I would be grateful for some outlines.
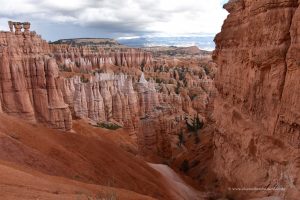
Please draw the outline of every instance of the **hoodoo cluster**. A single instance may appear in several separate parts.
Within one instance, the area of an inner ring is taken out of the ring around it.
[[[182,129],[186,128],[186,119],[206,109],[214,88],[213,83],[204,69],[194,62],[189,68],[188,66],[191,61],[183,61],[180,66],[188,65],[184,71],[180,69],[178,61],[154,58],[151,52],[140,49],[136,49],[125,47],[106,49],[108,48],[65,44],[49,44],[34,32],[30,30],[30,22],[23,23],[8,21],[10,31],[0,33],[0,113],[4,113],[34,122],[42,123],[50,127],[67,131],[72,129],[72,119],[88,119],[93,125],[104,124],[115,124],[124,129],[132,138],[137,138],[139,147],[142,154],[147,155],[157,154],[165,158],[171,157],[171,136],[177,138],[177,133]],[[191,88],[191,95],[187,88]]]
[[[9,29],[10,27],[10,32],[15,32],[16,35],[18,35],[22,34],[22,29],[24,29],[24,34],[27,35],[25,34],[30,34],[30,28],[31,24],[28,22],[16,22],[8,21]]]

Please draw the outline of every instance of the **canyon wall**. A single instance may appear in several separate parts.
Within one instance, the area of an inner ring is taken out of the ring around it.
[[[236,199],[246,199],[252,197],[264,197],[273,195],[292,200],[299,199],[300,193],[300,159],[299,155],[300,141],[300,74],[299,62],[300,56],[299,49],[300,33],[299,29],[300,21],[300,9],[298,0],[264,0],[260,1],[246,0],[234,0],[224,5],[225,9],[230,13],[223,26],[221,32],[215,37],[216,47],[214,54],[214,59],[218,66],[218,73],[216,79],[216,84],[219,94],[215,102],[214,116],[218,129],[214,136],[215,153],[214,153],[215,171],[223,184],[222,186],[226,193]],[[234,188],[284,188],[284,190],[242,191],[229,191],[229,187]]]
[[[53,128],[67,130],[71,129],[72,120],[70,111],[68,105],[64,102],[62,94],[59,88],[63,80],[59,75],[59,70],[55,60],[49,56],[50,52],[49,44],[34,32],[29,31],[30,23],[14,23],[10,22],[10,32],[0,32],[0,99],[1,111],[34,122],[39,122],[44,123]],[[24,27],[24,32],[21,31]]]

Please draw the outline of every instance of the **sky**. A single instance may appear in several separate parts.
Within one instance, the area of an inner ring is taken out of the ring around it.
[[[228,13],[222,7],[228,0],[0,0],[0,30],[8,30],[7,20],[24,22],[28,20],[32,24],[31,29],[42,35],[44,39],[53,41],[58,39],[69,38],[91,37],[122,38],[127,38],[143,36],[155,37],[213,35],[220,32],[222,24]]]

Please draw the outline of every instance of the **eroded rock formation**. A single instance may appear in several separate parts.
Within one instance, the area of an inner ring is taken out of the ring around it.
[[[186,120],[199,113],[204,116],[214,93],[213,79],[215,66],[208,60],[203,61],[202,57],[176,58],[166,56],[154,58],[151,52],[141,49],[123,48],[102,48],[98,46],[63,44],[48,44],[38,35],[34,32],[30,32],[30,23],[9,22],[10,32],[1,32],[0,42],[1,46],[1,67],[0,71],[1,81],[0,103],[1,107],[0,111],[32,121],[45,123],[55,128],[66,130],[72,130],[72,119],[87,119],[93,124],[101,127],[103,123],[115,124],[125,129],[137,141],[141,154],[151,159],[158,157],[168,159],[172,157],[172,149],[177,148],[178,133],[186,130]]]
[[[155,83],[146,81],[143,77],[137,82],[133,82],[132,77],[122,74],[117,75],[106,73],[97,73],[90,78],[88,82],[84,82],[82,77],[77,76],[65,79],[63,84],[62,91],[65,101],[69,104],[75,118],[83,118],[92,120],[96,123],[103,122],[111,122],[116,123],[124,128],[132,136],[137,137],[137,141],[139,145],[141,154],[148,156],[158,155],[169,159],[171,155],[171,149],[165,144],[172,142],[167,139],[173,135],[176,136],[181,128],[185,127],[185,120],[184,115],[189,115],[183,110],[184,100],[179,95],[166,93],[166,94],[158,92],[155,87]],[[154,151],[143,151],[146,149],[151,149]]]
[[[117,122],[124,127],[133,131],[135,130],[135,119],[138,114],[138,99],[136,91],[133,88],[131,79],[125,75],[121,74],[117,75],[104,73],[99,74],[97,72],[87,83],[83,82],[81,78],[77,76],[71,78],[65,79],[63,90],[66,102],[68,102],[74,113],[75,117],[91,119],[96,122],[105,121],[112,121]]]
[[[121,126],[137,139],[141,153],[145,156],[154,157],[158,155],[164,158],[169,158],[172,156],[170,145],[163,146],[167,138],[175,142],[181,129],[186,129],[185,120],[190,116],[194,116],[197,112],[205,115],[209,104],[215,91],[213,81],[215,67],[211,63],[203,64],[203,61],[195,58],[175,60],[174,58],[166,57],[161,58],[153,57],[151,53],[140,49],[116,49],[112,48],[108,50],[97,47],[74,45],[62,45],[52,44],[51,48],[59,65],[62,72],[71,77],[66,79],[63,93],[75,117],[92,119],[94,122],[105,121],[115,123]],[[159,118],[167,118],[164,122],[160,122]],[[168,124],[167,128],[163,128],[163,124]],[[74,78],[74,73],[79,76]],[[169,144],[174,143],[169,141]]]
[[[214,116],[217,122],[218,132],[214,135],[215,151],[215,170],[221,181],[226,192],[234,198],[243,199],[272,195],[291,200],[299,199],[300,193],[300,185],[299,181],[300,173],[299,161],[300,135],[300,105],[299,30],[300,13],[299,0],[279,0],[275,1],[267,0],[260,1],[244,0],[237,0],[228,2],[224,7],[230,14],[224,23],[221,33],[216,36],[216,49],[214,59],[218,65],[218,73],[216,79],[216,85],[220,94],[215,102]],[[286,190],[254,191],[228,191],[226,187],[249,188],[283,188]]]
[[[142,66],[152,66],[152,55],[149,53],[141,50],[135,49],[121,49],[110,49],[109,51],[105,51],[103,48],[95,47],[92,48],[87,46],[73,47],[70,45],[51,45],[51,49],[54,54],[59,66],[63,69],[71,71],[80,72],[86,71],[94,69],[103,70],[109,67],[116,66],[134,68],[139,68]]]
[[[54,128],[69,130],[71,129],[71,115],[68,105],[64,102],[60,87],[62,80],[59,76],[59,70],[55,60],[48,55],[50,52],[49,45],[37,35],[33,32],[29,32],[29,23],[24,23],[25,32],[22,32],[21,29],[23,24],[18,22],[10,23],[10,27],[12,23],[15,28],[15,32],[0,32],[0,80],[0,92],[1,110],[6,113],[20,117],[28,120],[41,122],[49,125]]]

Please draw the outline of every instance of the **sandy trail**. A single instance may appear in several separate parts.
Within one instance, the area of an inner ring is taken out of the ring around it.
[[[160,164],[156,164],[148,163],[151,167],[160,173],[164,178],[168,185],[168,188],[170,188],[170,191],[174,198],[174,200],[204,200],[205,198],[205,194],[198,191],[193,188],[185,183],[180,176],[169,167],[166,165]]]

